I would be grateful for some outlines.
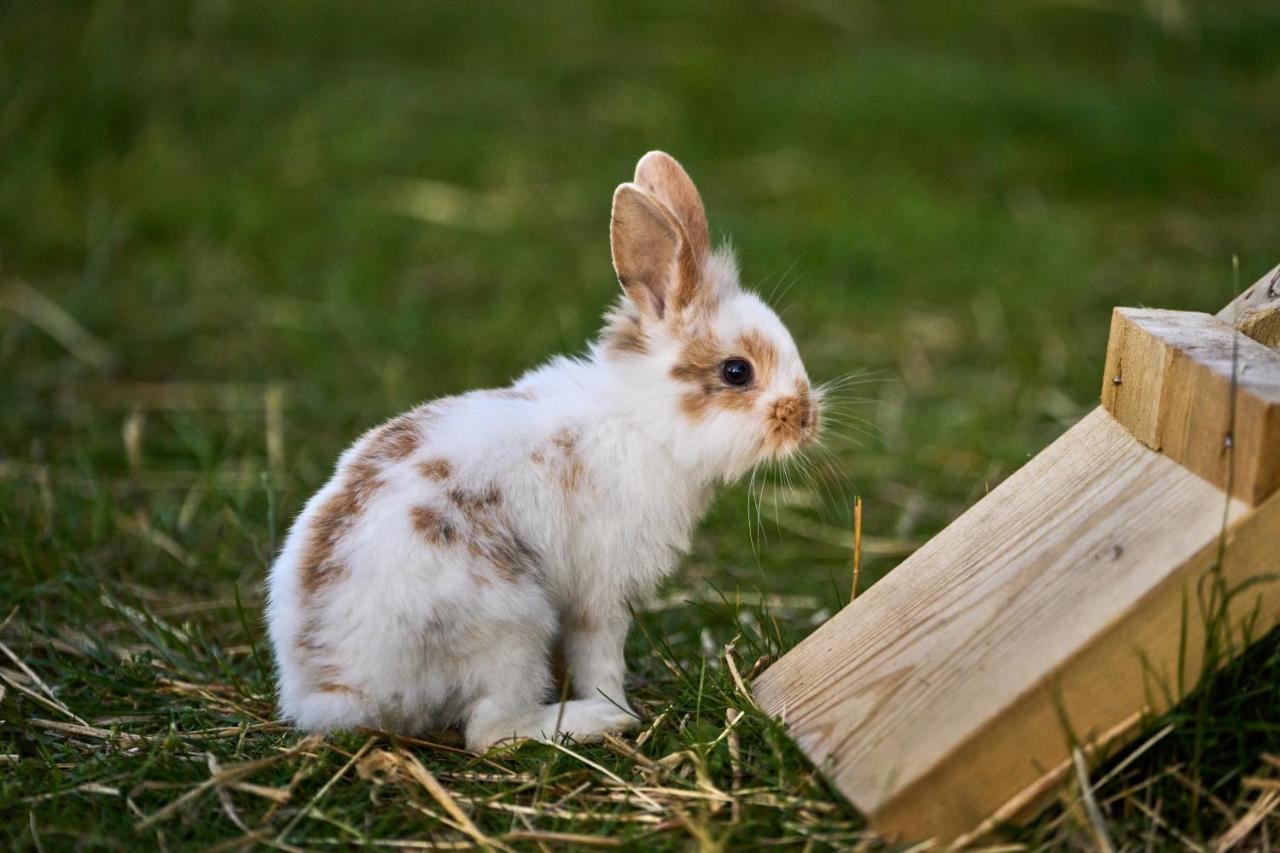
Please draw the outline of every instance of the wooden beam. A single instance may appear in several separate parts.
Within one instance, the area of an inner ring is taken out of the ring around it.
[[[1280,298],[1277,298],[1272,304],[1246,310],[1233,324],[1236,329],[1251,338],[1273,349],[1280,348]]]
[[[1230,324],[1235,325],[1250,312],[1261,310],[1280,302],[1280,265],[1277,265],[1254,283],[1239,294],[1214,316]]]
[[[1116,308],[1113,315],[1102,388],[1102,405],[1144,444],[1167,455],[1215,485],[1252,504],[1258,504],[1280,486],[1280,353],[1236,332],[1230,324],[1206,314],[1150,309]]]
[[[1272,348],[1280,348],[1280,264],[1241,293],[1219,312],[1215,316],[1256,341]]]
[[[1124,737],[1145,710],[1160,710],[1189,690],[1199,676],[1204,624],[1196,592],[1215,560],[1223,531],[1227,544],[1221,579],[1230,586],[1280,567],[1280,494],[1255,508],[1234,500],[1169,458],[1143,445],[1099,407],[763,674],[753,688],[763,709],[781,718],[802,749],[879,831],[891,837],[954,839],[1028,807],[1062,778],[1074,739],[1098,742]],[[1280,584],[1265,584],[1234,602],[1231,625],[1258,607],[1253,629],[1260,633],[1280,618]]]
[[[1274,442],[1275,354],[1231,332],[1233,327],[1268,344],[1280,277],[1279,266],[1212,318],[1168,312],[1117,311],[1104,397],[1120,419],[1099,407],[763,674],[753,688],[763,709],[781,718],[802,749],[878,830],[890,837],[970,841],[996,824],[1028,813],[1066,776],[1075,744],[1091,755],[1130,736],[1147,713],[1160,711],[1185,695],[1220,657],[1205,662],[1206,624],[1235,651],[1280,621],[1280,559],[1280,492],[1272,477],[1280,450]],[[1245,469],[1236,500],[1217,487],[1228,462]],[[1245,589],[1222,605],[1224,589]],[[1222,441],[1233,425],[1231,448]]]

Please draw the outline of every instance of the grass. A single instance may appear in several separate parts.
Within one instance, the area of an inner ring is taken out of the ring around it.
[[[524,4],[126,2],[14,2],[0,7],[0,776],[0,842],[11,849],[388,845],[407,839],[461,847],[487,839],[521,850],[592,842],[656,848],[877,847],[880,843],[737,686],[840,606],[850,584],[850,501],[865,498],[863,584],[870,584],[1094,404],[1110,306],[1131,303],[1213,311],[1229,299],[1233,254],[1248,282],[1275,263],[1279,234],[1280,12],[1263,2],[904,4],[768,3]],[[770,484],[756,534],[743,485],[722,493],[680,574],[643,608],[629,643],[635,703],[649,715],[642,740],[562,749],[532,744],[486,757],[367,732],[309,741],[275,723],[261,623],[261,580],[286,524],[353,435],[422,399],[506,380],[553,353],[580,348],[613,294],[605,227],[610,192],[652,146],[675,152],[702,186],[714,232],[734,238],[749,282],[777,295],[816,379],[863,370],[855,410],[863,428],[833,444],[840,473],[801,491]],[[1077,782],[1035,824],[1006,832],[1007,842],[1037,847],[1210,847],[1234,831],[1255,848],[1275,836],[1280,720],[1280,642],[1268,636],[1090,777],[1092,818]]]

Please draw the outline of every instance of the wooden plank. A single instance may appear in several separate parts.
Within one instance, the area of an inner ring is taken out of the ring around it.
[[[1063,736],[1068,729],[1094,750],[1115,746],[1136,733],[1145,714],[1162,711],[1196,687],[1204,662],[1206,614],[1197,597],[1216,576],[1224,589],[1243,589],[1247,582],[1280,574],[1280,495],[1274,495],[1267,502],[1240,515],[1226,528],[1225,537],[1213,535],[1196,553],[1173,569],[1158,585],[1081,648],[1055,672],[1049,673],[1039,686],[1004,711],[1001,722],[967,744],[968,754],[956,754],[948,764],[935,770],[936,783],[945,783],[948,772],[958,784],[973,784],[972,767],[986,765],[994,750],[1004,750],[1016,763],[1027,759],[1011,751],[1004,729],[1057,733],[1060,762],[1051,765],[1052,752],[1044,752],[1039,779],[994,812],[997,818],[973,833],[977,836],[999,821],[1034,812],[1072,769]],[[1280,621],[1280,582],[1265,581],[1257,585],[1255,595],[1244,594],[1223,611],[1223,629],[1218,636],[1230,642],[1232,656]],[[906,827],[912,815],[885,811],[880,821],[886,826]],[[1218,558],[1220,539],[1226,539],[1221,573],[1208,575]]]
[[[1280,353],[1240,334],[1223,321],[1206,314],[1152,309],[1116,308],[1113,315],[1102,388],[1102,404],[1146,446],[1159,450],[1215,485],[1254,505],[1280,487]],[[1228,453],[1227,436],[1231,436],[1232,451]]]
[[[1233,323],[1234,328],[1256,341],[1273,349],[1280,348],[1280,296],[1272,303],[1245,311]]]
[[[1144,707],[1159,708],[1196,680],[1199,614],[1191,613],[1185,666],[1179,670],[1177,641],[1182,599],[1212,563],[1224,519],[1229,526],[1228,573],[1230,582],[1280,567],[1280,496],[1253,510],[1138,441],[1103,409],[1098,408],[763,674],[753,688],[763,709],[783,719],[791,736],[874,826],[891,837],[951,839],[969,832],[995,814],[1011,815],[1057,781],[1069,756],[1070,730],[1080,739],[1121,737]],[[1276,620],[1280,605],[1274,585],[1264,585],[1259,631]]]
[[[1229,324],[1236,325],[1247,313],[1267,307],[1280,301],[1280,265],[1277,265],[1254,283],[1243,291],[1214,316]]]

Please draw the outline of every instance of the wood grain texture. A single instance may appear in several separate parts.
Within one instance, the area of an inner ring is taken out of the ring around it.
[[[1239,294],[1214,316],[1234,326],[1246,313],[1280,301],[1280,265],[1277,265]]]
[[[1068,757],[1069,730],[1079,738],[1114,738],[1129,730],[1142,707],[1158,707],[1194,680],[1197,658],[1190,654],[1180,674],[1176,649],[1182,597],[1211,563],[1225,516],[1233,539],[1227,560],[1233,579],[1280,568],[1280,498],[1252,510],[1143,444],[1099,407],[762,675],[753,689],[763,709],[783,719],[791,736],[879,831],[906,838],[956,838],[997,814],[1024,807],[1056,781]],[[1277,604],[1269,585],[1264,587],[1262,627],[1275,621]]]
[[[1273,349],[1280,349],[1280,296],[1271,303],[1254,308],[1247,309],[1233,323],[1234,328],[1256,341]]]
[[[1117,307],[1113,315],[1101,395],[1103,405],[1146,446],[1159,450],[1215,485],[1254,505],[1280,487],[1280,353],[1240,334],[1224,321],[1201,313]],[[1232,413],[1233,370],[1235,374],[1235,408]],[[1227,435],[1232,435],[1233,452],[1227,450]]]

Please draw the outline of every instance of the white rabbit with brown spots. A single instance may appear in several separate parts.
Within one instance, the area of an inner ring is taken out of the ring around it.
[[[783,457],[815,438],[819,427],[819,402],[789,333],[771,309],[739,285],[735,262],[726,250],[711,251],[702,201],[687,174],[671,156],[653,151],[639,161],[633,182],[619,185],[612,200],[612,258],[623,292],[601,335],[581,358],[555,358],[503,390],[479,391],[427,403],[363,435],[341,456],[332,479],[305,505],[270,573],[268,618],[283,713],[307,731],[370,725],[407,733],[460,724],[469,748],[479,751],[511,737],[593,739],[637,724],[624,696],[624,641],[630,623],[628,603],[651,589],[676,566],[717,484],[734,480],[766,459]],[[562,643],[573,698],[558,703],[550,661],[554,645]]]

